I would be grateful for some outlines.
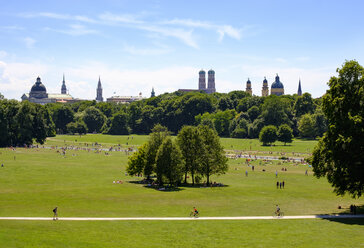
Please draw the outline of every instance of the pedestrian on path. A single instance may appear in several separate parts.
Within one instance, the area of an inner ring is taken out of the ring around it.
[[[278,177],[278,173],[276,169],[275,176],[276,174],[276,179]]]
[[[248,176],[248,171],[246,169],[245,175]]]
[[[58,220],[58,207],[56,206],[53,210],[54,215],[53,216],[53,220]]]
[[[283,180],[282,185],[283,190],[285,186],[285,182]]]
[[[278,180],[276,184],[277,190],[279,186],[279,184]]]

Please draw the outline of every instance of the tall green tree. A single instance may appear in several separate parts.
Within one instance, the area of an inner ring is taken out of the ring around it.
[[[170,137],[167,137],[160,146],[156,155],[156,170],[157,178],[159,185],[164,185],[164,178],[168,179],[169,184],[176,186],[182,180],[183,172],[183,161],[181,152],[177,144],[174,143]]]
[[[122,112],[117,112],[119,113],[114,114],[110,120],[110,127],[106,132],[106,133],[114,135],[126,135],[130,133],[129,127],[128,125],[127,114],[126,114]]]
[[[168,129],[160,124],[156,124],[152,130],[152,132],[149,136],[148,144],[146,152],[146,161],[144,169],[144,174],[149,178],[152,173],[156,171],[156,159],[157,153],[159,148],[163,142],[169,135]]]
[[[283,125],[279,126],[277,134],[278,141],[284,142],[284,145],[286,145],[286,143],[292,143],[293,133],[292,129],[286,124],[281,124]]]
[[[89,107],[84,110],[83,120],[87,126],[88,131],[91,132],[100,132],[101,129],[104,124],[106,119],[103,113],[98,109],[93,106]]]
[[[315,108],[315,107],[311,94],[308,93],[304,93],[302,96],[298,96],[295,102],[294,106],[295,116],[299,118],[300,117],[305,114],[311,114],[314,112]]]
[[[184,126],[179,132],[177,137],[177,141],[179,146],[181,150],[184,161],[184,166],[183,171],[185,175],[184,182],[187,183],[187,176],[190,172],[193,186],[195,182],[195,174],[199,171],[200,161],[200,156],[202,152],[202,142],[201,137],[197,128],[193,126]]]
[[[259,139],[261,143],[262,142],[264,146],[269,145],[273,143],[277,140],[277,129],[276,127],[272,125],[268,125],[268,126],[263,127],[259,135]]]
[[[74,121],[74,113],[70,107],[65,105],[56,105],[56,106],[53,110],[52,117],[55,124],[56,129],[57,133],[58,133],[62,134],[66,132],[66,125],[71,122]]]
[[[126,169],[129,174],[132,175],[136,175],[143,174],[145,169],[146,163],[146,159],[148,148],[148,143],[145,143],[139,147],[138,150],[131,155],[128,160],[128,164]]]
[[[15,116],[15,120],[17,125],[16,144],[21,146],[26,145],[31,145],[33,140],[33,131],[34,107],[31,102],[25,101],[23,101],[16,115]]]
[[[217,135],[216,131],[206,126],[198,126],[199,130],[202,140],[202,152],[200,157],[201,165],[199,169],[200,174],[206,177],[208,186],[210,182],[210,176],[216,174],[224,174],[228,170],[227,159],[225,155],[225,152],[222,145],[221,145],[219,136]]]
[[[308,138],[314,138],[316,133],[315,130],[315,123],[312,115],[310,114],[306,114],[300,117],[298,124],[298,129],[301,137]]]
[[[341,69],[337,69],[338,76],[331,77],[328,83],[329,89],[323,97],[323,110],[328,122],[328,129],[313,151],[312,162],[314,172],[317,177],[322,177],[326,176],[328,180],[332,185],[336,193],[340,195],[347,193],[354,197],[361,197],[364,191],[364,161],[363,159],[364,149],[364,68],[355,61],[346,61]]]

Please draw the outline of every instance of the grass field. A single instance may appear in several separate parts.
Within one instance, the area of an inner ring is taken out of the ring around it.
[[[108,156],[103,152],[77,150],[68,150],[65,157],[57,149],[41,148],[26,149],[18,148],[14,150],[8,148],[0,150],[0,163],[4,163],[4,167],[0,169],[0,216],[30,216],[51,217],[54,206],[59,206],[59,215],[63,217],[142,217],[187,216],[194,205],[198,208],[202,216],[260,216],[271,215],[278,203],[286,215],[327,214],[348,212],[349,204],[364,205],[364,199],[354,199],[336,196],[326,180],[313,177],[311,169],[308,165],[283,162],[254,160],[250,164],[255,166],[255,172],[245,163],[246,159],[229,159],[229,172],[224,175],[211,177],[213,181],[224,183],[226,187],[203,188],[197,187],[181,187],[179,191],[165,192],[147,188],[134,182],[142,179],[125,175],[127,156],[125,152],[110,152]],[[0,220],[0,247],[139,247],[147,245],[151,247],[268,247],[307,247],[359,247],[364,244],[364,220],[333,221],[325,220],[285,220],[169,222],[134,221],[120,222],[68,222],[6,221]],[[92,147],[91,143],[98,142],[107,147],[120,144],[124,148],[131,145],[136,146],[145,142],[147,136],[110,136],[89,135],[85,136],[58,136],[48,140],[44,147],[71,145]],[[266,147],[257,146],[257,140],[222,139],[224,145],[243,150],[247,143],[256,149],[278,149],[279,154],[292,151],[304,153],[315,141],[295,141],[292,146]],[[285,189],[276,189],[276,182],[285,180]],[[124,184],[113,184],[114,180],[122,180]],[[280,171],[283,166],[288,171]],[[307,169],[310,175],[304,176]],[[340,211],[338,205],[343,207]]]

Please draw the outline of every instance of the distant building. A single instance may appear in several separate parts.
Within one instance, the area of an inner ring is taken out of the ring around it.
[[[248,79],[246,83],[246,93],[250,94],[251,95],[252,95],[252,91],[251,82],[249,78]]]
[[[46,88],[42,82],[41,81],[40,77],[38,77],[35,83],[32,87],[28,95],[27,93],[26,93],[21,96],[22,101],[28,100],[30,102],[41,104],[53,103],[60,102],[73,102],[77,100],[73,98],[73,97],[65,92],[66,90],[65,80],[63,76],[63,79],[61,91],[61,94],[57,94],[47,93]]]
[[[97,90],[96,94],[97,92],[96,97],[96,101],[101,102],[103,102],[102,91],[104,89],[102,89],[100,77],[99,78],[97,89],[96,92]]]
[[[151,97],[155,97],[155,93],[154,88],[153,86],[151,93]]]
[[[139,101],[144,99],[146,99],[142,97],[142,93],[139,93],[139,96],[113,96],[109,98],[107,98],[107,102],[115,103],[120,104],[127,104],[132,102]]]
[[[205,78],[206,73],[204,70],[200,70],[199,73],[198,85],[198,89],[180,89],[177,91],[188,92],[196,92],[203,91],[209,94],[214,93],[216,92],[215,83],[215,71],[212,70],[212,69],[208,71],[208,84],[206,89],[206,76]]]
[[[278,95],[276,96],[284,95],[284,87],[282,81],[281,83],[278,75],[277,73],[277,76],[275,78],[275,82],[272,83],[271,88],[271,95]]]
[[[63,73],[63,78],[61,90],[61,94],[67,94],[67,89],[65,83],[65,77]]]
[[[299,78],[299,83],[297,95],[300,96],[302,96],[301,83],[300,79]]]
[[[267,96],[269,95],[269,91],[268,82],[266,78],[267,77],[264,77],[262,91],[262,96]]]
[[[214,93],[216,92],[215,83],[215,71],[211,69],[208,72],[208,88],[204,91],[209,94]]]
[[[199,73],[199,85],[198,89],[201,90],[206,90],[206,78],[205,76],[206,74],[204,70],[200,70]]]

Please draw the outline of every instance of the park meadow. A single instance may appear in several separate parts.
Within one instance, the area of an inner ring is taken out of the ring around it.
[[[264,146],[256,139],[243,139],[221,138],[221,142],[229,158],[228,164],[229,168],[225,175],[212,175],[211,180],[222,187],[207,187],[202,183],[194,186],[190,184],[180,186],[176,191],[164,191],[149,187],[139,182],[144,178],[127,175],[126,170],[128,156],[147,140],[147,136],[140,135],[118,136],[90,134],[82,136],[70,135],[60,135],[48,138],[45,144],[39,144],[31,148],[2,148],[0,158],[4,165],[0,171],[0,216],[45,217],[52,217],[52,209],[58,205],[60,218],[65,217],[187,217],[194,206],[200,211],[200,216],[271,216],[277,203],[286,215],[347,214],[351,204],[358,205],[361,212],[364,199],[353,199],[348,196],[337,196],[325,178],[316,179],[313,175],[312,168],[304,159],[309,157],[317,141],[296,139],[289,146],[277,141],[273,146]],[[287,220],[283,219],[272,220],[207,220],[185,221],[104,221],[100,222],[86,221],[12,221],[0,220],[0,247],[133,247],[147,246],[152,247],[330,247],[362,247],[364,243],[364,219],[323,219]],[[276,185],[285,181],[284,189]],[[64,154],[61,148],[68,147]]]

